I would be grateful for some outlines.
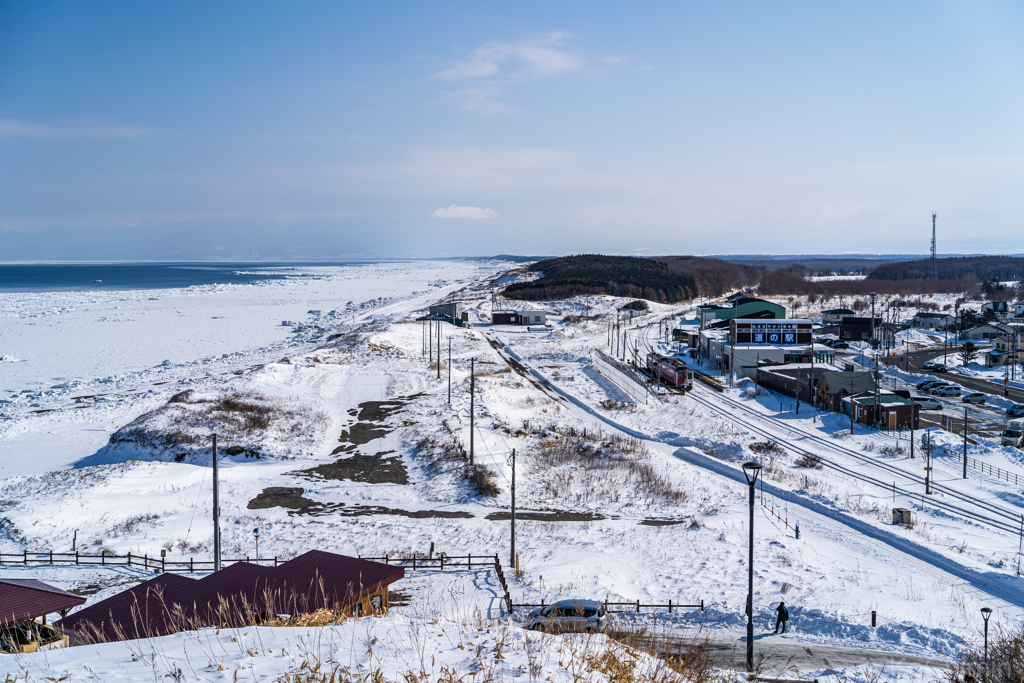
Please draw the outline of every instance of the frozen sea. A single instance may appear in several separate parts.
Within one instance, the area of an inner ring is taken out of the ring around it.
[[[388,315],[388,309],[419,295],[443,296],[483,272],[499,268],[496,262],[456,260],[277,266],[241,269],[227,264],[149,264],[0,266],[0,477],[65,467],[102,446],[113,429],[166,399],[166,394],[193,378],[222,373],[236,373],[316,344],[350,321]]]

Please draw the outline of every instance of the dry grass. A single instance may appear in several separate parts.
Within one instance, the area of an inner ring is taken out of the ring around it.
[[[465,466],[463,474],[463,479],[467,481],[473,491],[482,496],[491,497],[495,497],[501,492],[495,481],[495,473],[491,469],[479,464],[474,464]]]
[[[539,444],[531,467],[544,474],[543,489],[548,496],[581,505],[607,500],[618,503],[623,495],[649,505],[657,502],[686,503],[689,494],[677,488],[671,480],[657,471],[650,458],[650,453],[640,440],[616,434],[609,436],[599,431],[573,428],[551,429]]]
[[[326,415],[303,406],[287,406],[280,400],[253,391],[235,392],[220,396],[203,395],[191,389],[173,395],[164,406],[144,414],[110,436],[110,444],[127,443],[156,450],[176,450],[175,459],[183,462],[188,456],[208,451],[209,437],[216,432],[226,453],[234,452],[259,457],[262,441],[272,434],[293,441],[303,441],[311,438],[311,425],[323,423],[329,419]]]

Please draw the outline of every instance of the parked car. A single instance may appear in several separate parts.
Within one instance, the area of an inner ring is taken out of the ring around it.
[[[939,380],[931,379],[927,379],[917,384],[916,387],[919,390],[925,390],[931,385],[938,384],[942,382]]]
[[[1001,445],[1006,446],[1012,446],[1018,448],[1024,447],[1024,420],[1009,420],[1004,430],[1001,435]]]
[[[985,403],[985,394],[978,392],[966,393],[962,398],[962,402],[967,403],[972,403],[981,404]]]
[[[572,599],[566,599],[533,611],[529,614],[527,627],[532,630],[540,630],[552,632],[604,632],[607,625],[607,616],[605,608],[600,601]]]
[[[838,340],[829,345],[834,349],[849,349],[849,344],[844,341]]]
[[[948,366],[940,363],[936,363],[932,368],[933,372],[940,373],[944,373],[948,372]]]
[[[1024,404],[1014,404],[1007,408],[1006,412],[1007,416],[1012,417],[1024,417]]]
[[[962,393],[958,387],[949,385],[932,388],[928,393],[933,395],[949,397],[950,396],[958,396]]]
[[[919,406],[921,410],[941,410],[943,406],[940,402],[935,399],[928,396],[917,395],[912,397],[913,402]]]

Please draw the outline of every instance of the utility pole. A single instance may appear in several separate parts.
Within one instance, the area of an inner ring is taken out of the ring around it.
[[[474,465],[474,430],[475,386],[475,358],[471,358],[471,380],[470,391],[471,407],[470,426],[471,430],[470,437],[470,465]]]
[[[912,401],[911,410],[911,422],[910,445],[910,459],[915,459],[914,445],[914,440],[915,422],[920,412],[917,404]]]
[[[516,472],[515,468],[516,460],[516,452],[513,448],[510,459],[512,477],[511,480],[511,519],[510,566],[514,568],[517,566],[516,559],[515,541],[516,537],[515,516],[516,509],[515,504],[516,478]]]
[[[219,515],[219,489],[218,466],[217,441],[216,433],[213,436],[212,459],[213,501],[214,549],[214,572],[220,571],[221,567],[221,545]]]
[[[963,469],[962,478],[967,480],[967,462],[968,454],[967,456],[968,439],[967,435],[968,431],[968,409],[965,405],[964,412],[963,447]]]
[[[437,365],[437,379],[440,380],[440,364],[441,342],[441,323],[439,320],[437,328],[437,348],[438,352]]]
[[[879,402],[878,369],[877,345],[875,325],[875,305],[877,293],[871,291],[871,345],[875,346],[874,365],[874,373],[875,395],[873,411],[873,420],[877,427],[879,419],[880,411]]]
[[[448,369],[447,367],[448,375],[448,401],[449,407],[451,404],[451,336],[448,339],[449,342],[448,347]]]
[[[927,442],[925,449],[926,453],[926,464],[925,469],[926,473],[925,482],[925,495],[931,495],[930,484],[930,474],[932,470],[931,463],[931,455],[932,451],[931,436],[931,432],[926,432]]]
[[[730,352],[731,356],[730,361],[730,376],[729,381],[730,387],[732,387],[735,373],[735,356],[736,334],[736,322],[735,318],[731,320],[731,337]]]
[[[936,249],[936,219],[937,215],[934,211],[932,217],[933,222],[932,229],[931,250],[931,255],[932,277],[933,281],[938,279],[937,272]]]
[[[877,293],[875,292],[870,292],[871,302],[871,339],[874,340],[876,335],[875,326],[875,305]]]

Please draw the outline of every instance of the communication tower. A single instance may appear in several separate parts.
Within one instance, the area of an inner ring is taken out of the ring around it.
[[[937,280],[936,243],[936,214],[934,211],[932,217],[933,223],[932,227],[931,250],[931,259],[932,279]]]

